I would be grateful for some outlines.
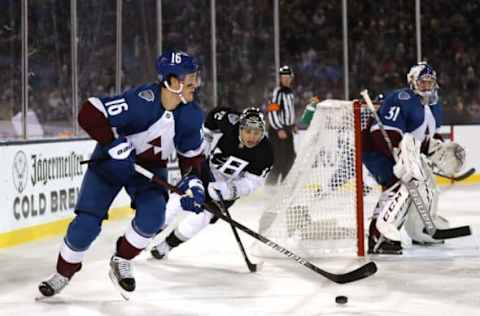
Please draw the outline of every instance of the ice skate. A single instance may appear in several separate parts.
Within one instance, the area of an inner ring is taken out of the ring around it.
[[[50,297],[60,292],[67,286],[69,282],[69,278],[63,276],[58,273],[54,273],[51,277],[44,281],[40,283],[39,287],[38,287],[40,292],[43,296],[44,297]]]
[[[402,249],[401,242],[388,239],[381,235],[376,226],[376,218],[370,222],[368,241],[368,254],[377,254],[398,255],[402,255]]]
[[[395,241],[387,239],[383,237],[378,238],[373,236],[369,236],[368,243],[368,254],[375,254],[398,255],[402,255],[402,247],[400,241]]]
[[[150,252],[153,257],[159,260],[166,258],[171,249],[171,248],[166,241],[166,239],[159,244],[153,247]]]
[[[131,261],[117,256],[113,256],[110,261],[110,269],[109,274],[110,278],[115,286],[120,289],[120,293],[124,299],[129,300],[128,292],[134,292],[136,284],[133,275],[133,267]]]

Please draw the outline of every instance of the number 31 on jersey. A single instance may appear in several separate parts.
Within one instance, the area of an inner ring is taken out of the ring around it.
[[[395,122],[398,117],[400,111],[400,107],[396,106],[394,106],[390,108],[388,114],[384,117],[387,119]]]

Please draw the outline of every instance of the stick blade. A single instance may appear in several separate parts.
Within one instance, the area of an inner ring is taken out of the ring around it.
[[[454,181],[460,181],[464,180],[472,175],[476,172],[476,169],[474,168],[472,168],[470,169],[464,173],[453,178]]]
[[[446,229],[437,229],[433,235],[432,234],[432,238],[437,239],[442,239],[440,240],[455,238],[461,237],[468,236],[472,234],[470,226],[461,226],[459,227],[452,228]]]
[[[468,178],[472,175],[475,174],[476,170],[475,168],[470,168],[470,169],[463,173],[453,176],[448,176],[440,173],[436,173],[434,172],[435,175],[439,176],[452,181],[462,181]]]
[[[366,264],[353,271],[343,274],[337,276],[337,280],[332,280],[335,282],[341,284],[349,283],[352,282],[366,278],[376,273],[378,269],[376,264],[374,262],[370,262]]]
[[[368,263],[352,271],[342,274],[336,274],[332,273],[319,269],[314,269],[316,272],[321,274],[328,279],[334,282],[339,284],[343,284],[352,282],[366,278],[376,273],[378,269],[376,264],[373,262],[368,262]]]

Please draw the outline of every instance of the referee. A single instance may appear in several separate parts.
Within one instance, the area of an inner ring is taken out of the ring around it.
[[[285,65],[279,69],[280,79],[279,86],[275,88],[271,104],[267,107],[269,126],[269,138],[272,144],[274,152],[274,159],[273,168],[267,180],[268,184],[273,185],[277,184],[279,180],[283,181],[291,168],[295,159],[295,155],[293,137],[293,132],[295,128],[295,118],[294,95],[291,85],[293,80],[294,74],[290,67]]]

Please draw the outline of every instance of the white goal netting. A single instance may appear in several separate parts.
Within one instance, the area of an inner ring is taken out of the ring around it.
[[[353,103],[348,101],[329,100],[319,103],[311,123],[304,135],[297,152],[297,157],[291,170],[283,183],[275,188],[275,192],[267,204],[267,208],[261,216],[259,227],[260,233],[299,255],[305,257],[318,257],[328,255],[363,255],[364,228],[363,193],[373,189],[364,186],[361,178],[362,170],[360,153],[356,145],[360,138],[362,115],[364,124],[368,114],[358,106],[357,117],[357,124],[355,124],[355,113]],[[258,243],[253,251],[257,256],[278,257],[278,253]]]

